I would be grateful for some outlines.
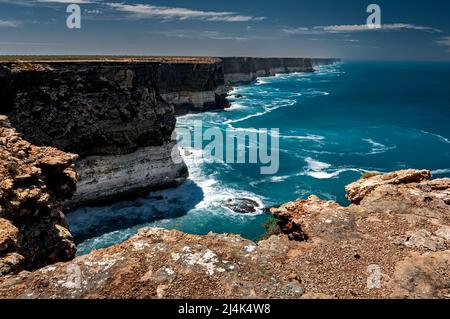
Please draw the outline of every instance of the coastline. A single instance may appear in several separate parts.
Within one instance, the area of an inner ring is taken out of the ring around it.
[[[77,257],[69,256],[58,260],[47,258],[30,267],[21,257],[31,254],[19,244],[17,229],[21,228],[23,220],[11,220],[3,214],[0,219],[1,240],[0,251],[0,298],[100,298],[104,297],[131,298],[290,298],[296,299],[339,298],[363,299],[370,298],[444,298],[448,295],[446,271],[450,268],[449,246],[450,213],[449,178],[431,179],[431,172],[426,170],[402,170],[381,175],[369,174],[346,187],[349,206],[311,196],[270,209],[276,221],[271,227],[269,237],[254,242],[232,234],[211,234],[200,236],[156,228],[144,228],[127,241]],[[44,175],[41,169],[30,187],[34,189],[38,180],[41,190],[50,189],[51,207],[61,207],[65,196],[70,196],[74,188],[58,184]],[[333,172],[328,164],[311,157],[309,161],[310,177],[317,178]],[[66,248],[74,246],[70,233],[62,230],[63,221],[55,221],[62,237],[56,239],[60,241],[58,257],[65,251],[74,254]],[[2,149],[13,149],[10,158],[26,165],[44,166],[35,161],[27,161],[19,150],[12,147],[9,137],[2,144]],[[74,180],[75,176],[70,161],[62,163],[51,163]],[[7,170],[18,182],[11,183],[18,192],[23,192],[23,173]],[[378,272],[380,281],[373,280],[374,289],[368,285],[367,274],[368,270]],[[371,152],[380,152],[380,144],[372,140],[367,142]],[[14,206],[6,200],[2,200],[1,212]],[[76,270],[82,277],[78,280],[70,270]],[[305,136],[314,141],[320,141],[319,136]],[[18,145],[26,145],[19,139],[11,138]],[[115,154],[98,157],[99,161]],[[128,83],[126,71],[122,81]],[[102,152],[112,152],[107,148],[102,148]],[[42,230],[48,233],[51,225]],[[64,158],[62,151],[58,157]]]
[[[225,63],[219,58],[126,58],[90,60],[50,60],[0,63],[0,93],[5,101],[2,112],[9,117],[12,124],[27,140],[36,145],[54,146],[62,150],[81,155],[76,165],[79,174],[78,191],[67,205],[73,208],[82,205],[95,205],[98,197],[100,203],[129,197],[134,192],[141,194],[151,190],[162,189],[179,184],[187,178],[187,169],[183,163],[174,164],[170,157],[170,152],[176,115],[225,108],[229,106],[225,86],[233,84],[226,82],[227,67],[234,71],[243,68],[250,79],[256,74],[273,74],[272,63],[277,69],[286,64],[297,65],[296,70],[313,71],[312,63],[328,63],[336,60],[264,58],[225,58]],[[149,172],[144,179],[138,171],[129,172],[124,160],[133,162],[142,162],[144,171]],[[158,154],[161,173],[152,174],[153,153]],[[89,166],[96,163],[109,166],[97,169]],[[166,172],[172,176],[168,179],[161,179]],[[116,184],[112,193],[109,180]],[[85,195],[96,189],[95,196]],[[162,154],[160,149],[166,149],[169,153]],[[144,148],[150,151],[153,146],[153,152],[143,152]],[[291,72],[286,65],[284,72]],[[125,176],[130,175],[132,183]]]

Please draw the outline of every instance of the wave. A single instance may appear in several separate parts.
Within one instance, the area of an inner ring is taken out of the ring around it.
[[[316,172],[314,171],[310,172],[306,172],[305,174],[311,177],[318,179],[329,179],[337,177],[342,173],[349,172],[363,172],[363,170],[354,168],[347,168],[345,169],[339,169],[332,172],[326,172],[320,171]]]
[[[432,171],[432,174],[435,175],[443,175],[450,174],[450,168],[446,168],[448,169],[437,169]]]
[[[322,96],[326,96],[330,95],[330,92],[317,90],[313,89],[310,89],[303,91],[302,94],[311,97]]]
[[[372,148],[370,152],[363,155],[370,155],[381,154],[386,152],[390,150],[396,149],[397,147],[396,145],[392,146],[387,146],[381,143],[375,141],[369,138],[370,139],[364,139],[362,140],[368,143],[372,146]]]
[[[262,111],[264,112],[259,112],[252,114],[246,116],[238,119],[232,120],[228,120],[223,123],[227,125],[229,124],[242,122],[252,118],[261,116],[268,113],[270,111]],[[232,127],[231,125],[230,127]]]
[[[307,169],[313,171],[319,171],[330,168],[331,166],[331,164],[326,163],[315,160],[310,157],[306,157],[308,158],[305,158],[305,162],[306,162],[308,166]]]
[[[223,123],[232,127],[232,125],[230,124],[242,122],[255,117],[259,117],[274,111],[281,108],[286,107],[292,106],[297,102],[293,100],[283,100],[281,101],[276,101],[272,103],[272,107],[264,107],[264,111],[259,112],[251,114],[248,115],[237,119],[224,121]]]
[[[283,139],[289,139],[302,140],[317,141],[321,141],[325,140],[325,137],[323,136],[311,134],[306,134],[308,135],[300,135],[296,136],[290,135],[280,135],[279,137]]]
[[[257,78],[255,84],[256,85],[258,86],[271,83],[271,82],[267,80],[267,78],[265,79],[261,78]]]
[[[422,130],[421,132],[424,134],[430,135],[435,137],[442,141],[443,142],[448,143],[446,144],[450,144],[450,139],[447,138],[438,134],[429,132]]]
[[[307,164],[304,174],[305,175],[318,179],[329,179],[337,177],[342,173],[351,171],[354,172],[364,172],[365,170],[358,168],[350,168],[348,167],[338,168],[334,170],[329,170],[332,166],[331,164],[319,161],[314,159],[310,157],[304,159]]]
[[[248,106],[235,102],[231,103],[230,107],[229,107],[223,110],[227,112],[232,111],[239,109],[247,108]]]
[[[145,196],[132,201],[123,201],[111,205],[98,207],[85,207],[74,210],[66,215],[71,230],[77,241],[79,254],[83,254],[95,249],[106,247],[115,243],[124,241],[137,232],[139,228],[150,226],[162,226],[166,224],[172,228],[184,223],[183,216],[191,214],[197,215],[210,214],[225,215],[240,220],[263,214],[265,205],[264,198],[249,191],[222,184],[218,176],[217,170],[211,173],[204,168],[203,150],[191,148],[181,148],[180,152],[189,169],[190,176],[186,182],[175,188],[152,192]],[[223,201],[238,199],[246,198],[256,202],[255,212],[243,215],[232,211],[222,206]],[[233,170],[228,164],[219,162],[213,165],[221,165],[220,169],[221,173]]]
[[[229,199],[248,198],[258,203],[258,207],[255,213],[248,215],[257,215],[263,213],[264,203],[262,198],[251,192],[233,188],[222,185],[216,177],[215,174],[205,174],[203,166],[204,161],[203,156],[203,150],[191,148],[182,148],[181,154],[183,157],[185,162],[189,169],[190,177],[188,178],[197,184],[203,191],[204,197],[195,207],[197,209],[209,209],[213,210],[222,207],[222,202]],[[232,170],[231,166],[224,162],[218,162],[213,165],[219,165],[226,166],[228,170]],[[237,213],[231,212],[233,214]]]

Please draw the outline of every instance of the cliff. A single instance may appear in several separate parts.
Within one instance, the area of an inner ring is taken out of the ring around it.
[[[11,127],[6,117],[0,115],[0,262],[0,275],[18,271],[24,269],[31,270],[60,261],[67,261],[73,258],[76,250],[75,245],[62,212],[63,201],[74,192],[76,181],[76,173],[72,167],[77,155],[65,153],[50,147],[36,147],[25,141]]]
[[[225,77],[225,83],[230,85],[247,84],[253,82],[258,77],[273,76],[280,73],[307,72],[313,72],[317,66],[330,64],[340,61],[337,59],[321,59],[299,58],[264,58],[242,57],[225,57],[222,58]]]
[[[13,126],[30,142],[36,145],[53,146],[65,151],[81,155],[75,166],[79,177],[76,194],[67,205],[74,206],[95,203],[121,198],[131,195],[135,196],[153,189],[160,189],[174,186],[184,181],[187,176],[187,169],[182,161],[174,162],[172,158],[172,151],[175,146],[172,136],[175,125],[174,105],[167,102],[159,91],[169,93],[171,77],[175,76],[176,71],[166,72],[168,67],[156,61],[73,61],[67,62],[57,61],[14,63],[1,63],[0,68],[0,94],[2,101],[0,113],[7,114]],[[186,71],[185,75],[180,71],[179,76],[187,81],[196,75],[189,71],[194,62],[188,61],[175,62],[174,67]],[[200,79],[197,84],[192,86],[200,89]],[[174,90],[181,88],[174,85]],[[187,70],[185,64],[190,65]]]
[[[149,191],[175,186],[183,182],[188,176],[187,166],[180,159],[172,136],[176,121],[175,115],[224,108],[230,105],[226,99],[226,78],[236,78],[233,73],[246,74],[244,78],[250,80],[257,76],[271,75],[277,72],[312,71],[313,59],[247,58],[227,58],[149,57],[139,58],[56,59],[11,61],[0,62],[0,113],[8,116],[14,128],[22,134],[28,142],[41,146],[52,146],[64,151],[79,154],[75,169],[79,175],[76,194],[66,203],[68,207],[97,204],[143,194]]]
[[[160,229],[144,229],[124,243],[77,258],[70,262],[52,265],[31,273],[23,272],[18,275],[0,278],[0,298],[235,298],[450,298],[450,179],[427,180],[431,175],[429,171],[406,170],[361,179],[347,187],[348,196],[353,202],[348,208],[313,196],[271,209],[277,219],[281,232],[255,244],[236,235],[216,235],[198,236]]]
[[[193,112],[199,112],[217,109],[224,109],[230,105],[226,98],[227,92],[225,85],[222,61],[214,58],[206,63],[185,63],[181,64],[165,63],[160,65],[158,76],[158,89],[163,99],[169,103],[175,105],[175,111],[177,115]]]

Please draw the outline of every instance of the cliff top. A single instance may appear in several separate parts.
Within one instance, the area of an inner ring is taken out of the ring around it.
[[[0,62],[24,62],[22,61],[31,62],[65,62],[63,63],[72,62],[133,62],[138,63],[142,62],[161,63],[214,63],[218,61],[218,58],[212,57],[193,57],[171,56],[34,56],[31,55],[27,56],[0,56]]]
[[[8,55],[0,55],[0,63],[5,62],[20,62],[24,61],[31,62],[104,62],[146,62],[169,63],[214,63],[221,59],[238,59],[242,58],[265,59],[303,59],[326,60],[341,60],[336,58],[321,58],[299,57],[246,57],[232,56],[226,57],[194,56],[188,57],[190,56],[115,56],[79,55],[63,55],[59,56],[55,55],[26,55],[22,56]]]

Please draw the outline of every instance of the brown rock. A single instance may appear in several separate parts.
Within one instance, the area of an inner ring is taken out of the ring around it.
[[[364,178],[357,181],[351,184],[346,187],[347,197],[351,202],[355,203],[359,203],[362,199],[376,188],[382,185],[396,185],[412,183],[417,183],[431,177],[431,172],[426,170],[419,171],[417,170],[403,170],[381,175],[373,176],[369,178]]]
[[[0,129],[0,229],[0,254],[2,274],[23,269],[35,269],[54,262],[71,260],[75,253],[75,246],[62,213],[62,201],[71,195],[75,189],[76,175],[72,166],[77,156],[73,154],[65,153],[50,147],[36,147],[25,141],[14,130],[9,127],[6,117],[2,117]]]
[[[271,210],[278,219],[283,233],[255,243],[234,235],[209,234],[205,236],[188,235],[180,232],[151,228],[144,229],[124,243],[90,253],[68,262],[51,265],[33,272],[23,272],[15,276],[7,276],[0,280],[0,298],[312,298],[447,298],[450,287],[450,260],[447,237],[450,209],[444,200],[449,179],[427,181],[413,182],[390,184],[381,183],[371,188],[359,203],[344,207],[332,201],[324,201],[314,196],[286,204]],[[368,177],[364,183],[378,184],[380,177],[375,176],[372,183]],[[405,176],[401,172],[388,175],[384,180],[392,180],[391,176]],[[408,177],[422,175],[408,173]]]
[[[448,292],[450,288],[450,250],[442,252],[429,253],[422,255],[415,253],[405,259],[397,264],[394,275],[394,283],[395,289],[392,296],[399,298],[433,298],[444,297]]]
[[[6,219],[0,218],[0,254],[6,251],[8,251],[13,250],[16,246],[18,233],[18,229]]]

